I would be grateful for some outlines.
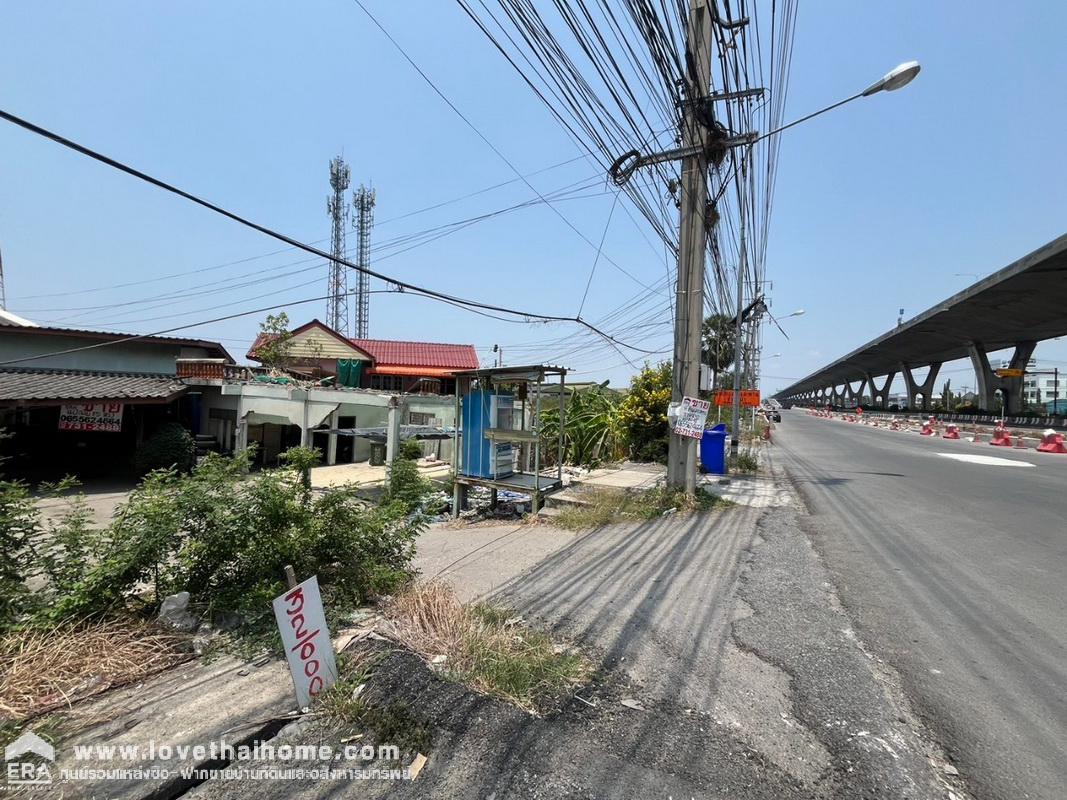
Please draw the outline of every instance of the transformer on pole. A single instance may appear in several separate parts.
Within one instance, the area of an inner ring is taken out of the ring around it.
[[[353,194],[353,203],[356,213],[356,218],[353,223],[357,233],[357,266],[364,270],[369,269],[369,252],[370,236],[373,225],[375,198],[375,191],[362,185]],[[355,338],[367,338],[369,321],[369,277],[365,271],[359,271],[356,295]]]
[[[331,255],[333,259],[330,264],[328,294],[327,325],[345,337],[349,336],[349,323],[347,273],[348,269],[343,262],[347,260],[346,245],[346,224],[348,220],[348,208],[343,195],[350,182],[350,169],[339,155],[330,161],[330,185],[333,192],[327,199],[327,211],[332,220]]]

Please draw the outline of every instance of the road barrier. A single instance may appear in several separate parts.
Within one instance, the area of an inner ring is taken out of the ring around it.
[[[928,436],[933,436],[937,433],[934,431],[935,417],[930,416],[928,421],[922,423],[922,428],[919,435]]]
[[[1051,429],[1045,431],[1041,441],[1036,449],[1041,452],[1067,454],[1067,447],[1064,443],[1064,434],[1058,433]]]
[[[995,446],[1008,447],[1012,447],[1012,440],[1007,430],[1004,426],[1002,421],[998,421],[993,431],[993,437],[989,444]]]
[[[946,430],[942,437],[945,439],[949,439],[956,440],[960,439],[960,430],[958,425],[950,424],[946,426]]]

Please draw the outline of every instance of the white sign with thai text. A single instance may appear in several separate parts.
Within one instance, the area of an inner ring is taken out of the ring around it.
[[[324,613],[317,577],[313,576],[273,600],[273,608],[293,680],[299,708],[305,708],[336,681],[337,673],[334,653]]]
[[[710,402],[696,398],[685,396],[683,399],[680,411],[674,430],[676,434],[692,438],[699,439],[703,436],[707,416],[710,409]]]
[[[60,409],[59,430],[103,432],[120,432],[122,424],[123,404],[115,402],[103,403],[63,404]]]

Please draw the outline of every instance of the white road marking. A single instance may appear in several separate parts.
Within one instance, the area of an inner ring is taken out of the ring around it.
[[[994,466],[1025,467],[1035,467],[1033,463],[990,456],[950,453],[939,453],[936,455],[964,462]]]

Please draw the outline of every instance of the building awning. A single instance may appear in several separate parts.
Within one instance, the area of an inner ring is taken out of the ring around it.
[[[409,377],[452,378],[456,369],[435,367],[402,366],[382,365],[365,370],[367,375],[389,375]]]
[[[189,388],[172,375],[145,374],[55,369],[0,368],[0,405],[60,405],[64,403],[113,401],[143,403],[167,403],[184,393]]]
[[[273,424],[286,426],[293,425],[303,428],[317,428],[339,407],[339,403],[322,402],[281,398],[252,398],[244,401],[245,407],[244,422],[249,425]]]
[[[454,438],[456,429],[432,426],[400,425],[400,440],[414,439],[419,440],[445,440]],[[363,438],[379,442],[386,442],[388,435],[386,426],[375,426],[371,427],[323,429],[315,430],[311,432],[317,434],[336,435],[346,437]]]

